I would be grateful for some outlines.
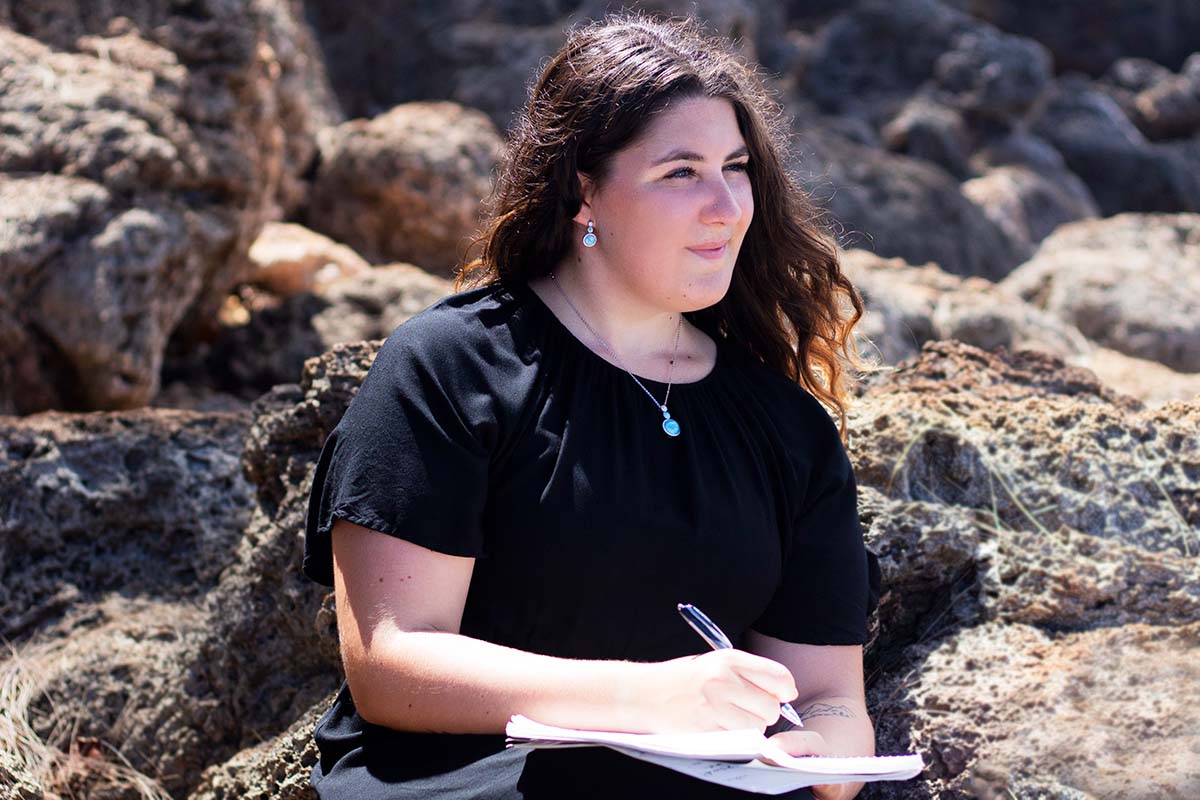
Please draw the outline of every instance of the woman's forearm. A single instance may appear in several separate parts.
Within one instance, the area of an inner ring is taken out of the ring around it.
[[[571,660],[530,653],[452,633],[417,631],[393,631],[377,636],[369,655],[358,668],[347,662],[347,675],[358,712],[368,722],[401,730],[461,733],[502,733],[510,716],[518,713],[548,724],[603,730],[638,730],[637,721],[631,711],[631,690],[650,665],[636,662]]]
[[[865,707],[855,698],[831,696],[796,702],[794,706],[804,723],[804,730],[819,732],[828,745],[831,754],[842,756],[871,756],[875,754],[875,732]],[[856,796],[864,784],[854,783],[822,787],[825,791],[820,797],[847,800]]]

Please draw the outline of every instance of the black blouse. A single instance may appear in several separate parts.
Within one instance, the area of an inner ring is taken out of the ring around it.
[[[563,657],[661,661],[708,649],[675,611],[680,601],[698,605],[737,642],[748,629],[791,642],[847,646],[866,642],[866,619],[878,595],[878,567],[862,542],[853,472],[832,418],[811,394],[729,342],[719,341],[716,365],[704,379],[672,387],[669,406],[683,433],[674,439],[662,430],[662,413],[633,379],[582,344],[526,284],[512,283],[476,288],[444,298],[397,328],[385,342],[356,397],[326,442],[313,479],[303,571],[315,581],[332,586],[331,528],[336,517],[445,553],[477,558],[460,627],[464,635],[532,652]],[[346,686],[315,732],[322,756],[312,778],[321,797],[425,797],[432,798],[578,796],[580,772],[601,771],[626,798],[635,784],[652,796],[700,796],[720,788],[597,748],[547,752],[503,751],[503,737],[399,733],[362,722]],[[638,377],[660,399],[667,384]],[[742,795],[724,788],[718,796]]]

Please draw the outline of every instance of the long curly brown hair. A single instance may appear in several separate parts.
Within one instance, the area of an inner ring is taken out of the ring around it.
[[[639,14],[623,14],[575,29],[532,86],[527,104],[515,122],[488,209],[488,220],[470,250],[483,246],[481,254],[466,263],[456,278],[455,291],[500,280],[525,282],[549,273],[574,247],[574,221],[583,199],[577,171],[602,184],[612,156],[635,139],[651,117],[675,98],[705,96],[729,100],[750,153],[750,171],[755,211],[738,256],[729,290],[719,303],[685,316],[708,335],[735,341],[765,364],[789,376],[837,414],[842,440],[848,437],[846,414],[854,371],[865,367],[851,332],[864,313],[860,295],[840,270],[836,246],[818,211],[786,168],[790,127],[757,73],[738,57],[727,40],[708,36],[694,20],[661,20]]]

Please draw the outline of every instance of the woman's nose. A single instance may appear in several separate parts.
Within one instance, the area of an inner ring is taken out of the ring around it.
[[[728,182],[723,177],[713,181],[711,193],[704,208],[704,222],[713,222],[732,223],[737,221],[742,213],[742,207]]]

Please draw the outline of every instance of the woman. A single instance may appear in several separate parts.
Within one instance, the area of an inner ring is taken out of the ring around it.
[[[840,352],[856,357],[849,334],[863,307],[781,164],[781,133],[761,86],[723,43],[706,39],[691,25],[624,16],[577,30],[542,72],[511,141],[479,257],[460,277],[458,291],[400,326],[384,345],[353,403],[327,441],[315,474],[307,530],[305,573],[335,589],[346,684],[315,732],[322,753],[312,778],[322,798],[726,797],[741,794],[598,748],[533,752],[504,749],[503,727],[513,713],[568,727],[654,733],[773,726],[785,701],[792,701],[806,727],[774,734],[792,754],[872,754],[873,732],[863,697],[862,646],[878,577],[858,526],[854,477],[837,428],[818,400],[837,407],[845,430]],[[736,650],[710,651],[676,614],[685,601],[704,609],[739,645]],[[859,786],[813,787],[820,800],[853,797]],[[850,320],[839,316],[842,298],[854,308]]]

